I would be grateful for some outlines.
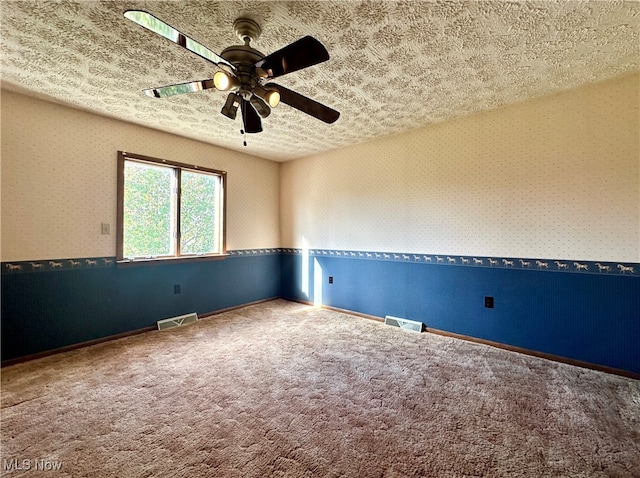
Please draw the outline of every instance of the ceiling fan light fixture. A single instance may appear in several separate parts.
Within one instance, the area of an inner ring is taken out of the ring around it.
[[[276,89],[272,87],[266,88],[258,84],[254,89],[254,93],[263,100],[272,108],[276,107],[280,101],[280,94]]]
[[[221,111],[221,114],[233,120],[235,120],[237,112],[238,106],[240,104],[241,98],[240,96],[234,93],[230,93],[227,98],[226,102]]]
[[[233,89],[239,88],[239,82],[236,77],[231,75],[224,71],[217,71],[214,75],[213,79],[215,88],[221,91],[227,91]]]
[[[264,101],[255,95],[252,95],[250,102],[260,116],[260,117],[265,118],[269,116],[271,110]]]
[[[267,102],[271,107],[275,107],[279,104],[280,100],[280,94],[277,90],[273,89],[272,90],[268,90],[267,94],[265,95],[265,99]]]

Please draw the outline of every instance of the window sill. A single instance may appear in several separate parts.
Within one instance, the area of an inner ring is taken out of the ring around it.
[[[149,265],[164,265],[178,263],[201,262],[223,260],[231,255],[227,253],[217,254],[191,256],[170,257],[154,258],[124,259],[115,261],[118,267],[142,266]]]

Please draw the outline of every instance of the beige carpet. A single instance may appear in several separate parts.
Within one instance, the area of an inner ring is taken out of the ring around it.
[[[214,316],[182,328],[139,335],[2,369],[2,476],[137,477],[414,477],[512,476],[535,477],[640,477],[640,382],[437,335],[410,333],[362,318],[277,300]]]

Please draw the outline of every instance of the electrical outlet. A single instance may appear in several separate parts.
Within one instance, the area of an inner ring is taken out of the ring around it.
[[[110,234],[110,224],[108,223],[101,223],[101,234]]]
[[[175,284],[174,287],[174,294],[180,294],[181,292],[181,285],[179,284]]]
[[[494,297],[490,296],[485,296],[484,298],[484,302],[485,308],[494,308]]]
[[[333,284],[333,276],[329,276],[328,279],[329,284]]]

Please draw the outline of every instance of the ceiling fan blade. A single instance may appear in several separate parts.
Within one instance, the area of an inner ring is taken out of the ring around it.
[[[263,131],[261,122],[260,118],[258,114],[248,100],[242,99],[241,104],[241,110],[244,129],[245,133],[258,133]]]
[[[214,83],[212,79],[207,79],[203,80],[184,83],[165,86],[142,90],[148,96],[156,98],[167,97],[187,93],[189,93],[215,88]]]
[[[273,78],[306,68],[323,62],[329,60],[329,55],[325,47],[316,39],[310,36],[306,36],[267,56],[255,64],[256,68],[260,68],[266,72],[268,78]]]
[[[339,112],[305,96],[281,86],[273,83],[269,83],[264,87],[272,87],[277,89],[280,94],[280,100],[284,103],[292,107],[310,115],[326,123],[332,124],[339,118],[340,114]]]
[[[218,55],[194,40],[188,37],[156,17],[146,12],[137,10],[128,10],[123,14],[126,18],[151,31],[181,46],[203,58],[219,66],[235,71],[235,67],[230,63]]]

